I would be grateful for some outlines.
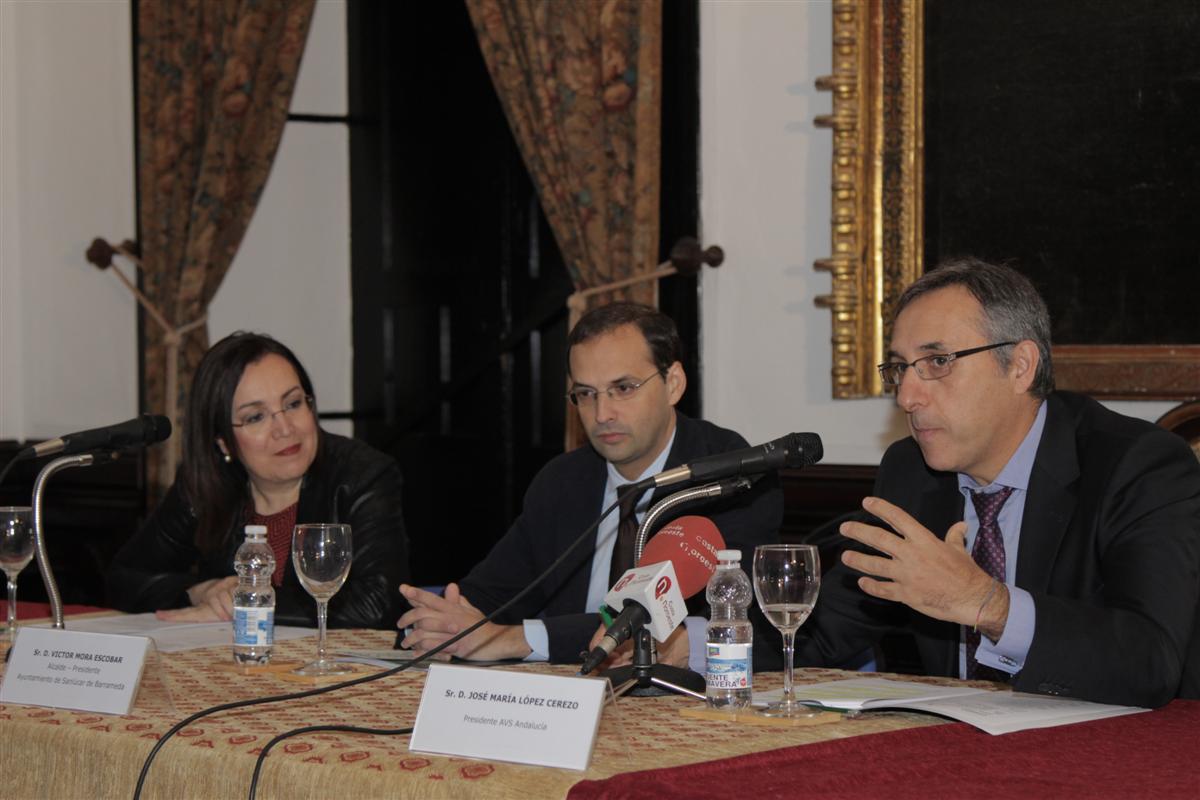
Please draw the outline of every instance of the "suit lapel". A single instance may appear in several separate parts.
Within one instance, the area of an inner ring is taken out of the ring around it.
[[[918,512],[912,516],[925,522],[933,534],[944,540],[950,527],[963,519],[963,498],[958,489],[957,478],[953,473],[933,473],[936,477],[935,483],[922,494]],[[927,626],[930,641],[936,643],[936,660],[940,665],[939,675],[959,676],[958,625],[930,618],[924,618],[922,627]]]
[[[698,432],[692,424],[690,419],[676,411],[675,415],[676,421],[674,440],[663,469],[669,470],[682,465],[694,455],[698,448]],[[682,488],[678,486],[657,487],[652,494],[649,507]]]
[[[1016,584],[1029,591],[1045,591],[1049,583],[1052,567],[1077,503],[1075,484],[1079,476],[1079,469],[1074,425],[1070,413],[1059,397],[1052,395],[1047,401],[1047,419],[1030,478],[1028,494],[1026,498],[1017,557]]]
[[[956,474],[930,470],[914,440],[909,439],[893,446],[884,460],[875,489],[875,494],[899,506],[940,539],[944,539],[950,527],[963,519],[963,498],[959,491]],[[959,675],[958,660],[959,626],[905,609],[924,667],[930,674],[954,676]],[[884,527],[890,527],[881,522],[874,521]]]
[[[950,527],[963,519],[963,498],[958,489],[956,476],[950,473],[948,478],[940,478],[937,486],[928,490],[922,495],[919,508],[912,516],[922,521],[930,531],[940,539],[944,540]]]

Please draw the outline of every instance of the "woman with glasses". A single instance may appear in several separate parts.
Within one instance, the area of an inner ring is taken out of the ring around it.
[[[247,524],[265,525],[275,557],[276,624],[315,625],[315,604],[301,586],[291,565],[290,542],[295,523],[340,522],[353,526],[354,556],[348,580],[329,604],[330,627],[390,628],[404,604],[397,587],[409,580],[408,547],[400,507],[401,473],[394,460],[362,443],[321,430],[317,419],[313,386],[303,366],[287,347],[266,335],[237,332],[216,343],[204,356],[196,375],[183,428],[183,460],[173,486],[144,527],[119,550],[108,575],[109,602],[126,612],[159,611],[162,618],[184,621],[218,621],[231,619],[235,578],[232,561]]]

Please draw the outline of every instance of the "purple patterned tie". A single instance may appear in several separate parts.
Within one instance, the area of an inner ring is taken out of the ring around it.
[[[998,491],[988,494],[972,491],[971,496],[977,513],[979,525],[972,551],[972,556],[976,563],[993,578],[1001,583],[1006,583],[1006,567],[1004,543],[998,520],[999,512],[1014,489],[1004,486]],[[1008,681],[1010,675],[978,663],[975,657],[982,635],[971,626],[965,626],[967,679]]]

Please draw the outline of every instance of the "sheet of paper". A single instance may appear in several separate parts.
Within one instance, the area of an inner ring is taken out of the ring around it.
[[[922,711],[952,718],[969,724],[993,735],[1094,720],[1149,710],[1135,707],[1107,705],[1045,695],[979,689],[966,686],[940,686],[870,677],[795,686],[795,695],[798,701],[830,708],[854,711],[897,709]],[[763,705],[780,697],[781,690],[754,694],[754,705]]]
[[[794,686],[794,695],[799,702],[819,704],[826,707],[847,710],[859,710],[872,701],[919,701],[978,693],[980,689],[964,686],[942,686],[906,681],[898,681],[880,678],[856,678],[844,680]],[[782,693],[780,689],[754,694],[752,704],[764,706],[780,699]]]
[[[142,636],[152,638],[159,651],[169,653],[216,646],[232,646],[231,622],[203,623],[181,623],[158,620],[152,612],[142,614],[105,616],[82,619],[67,619],[66,629],[90,632]],[[274,635],[276,642],[291,640],[316,635],[314,629],[276,625]],[[50,623],[37,623],[35,627],[50,627]]]
[[[1148,711],[1146,708],[1107,705],[1051,696],[1003,691],[984,691],[977,694],[934,700],[905,702],[904,707],[948,716],[995,735],[1036,728],[1050,727]]]
[[[339,650],[334,653],[334,660],[341,662],[360,663],[388,668],[392,668],[413,661],[413,652],[393,649],[376,649],[374,650]],[[426,661],[410,669],[421,670],[427,670],[429,665]]]

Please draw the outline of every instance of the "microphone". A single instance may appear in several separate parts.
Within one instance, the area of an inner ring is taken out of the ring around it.
[[[643,480],[637,486],[641,489],[666,486],[686,481],[704,482],[737,475],[753,475],[784,468],[798,468],[816,463],[823,457],[823,449],[820,437],[815,433],[791,433],[764,444],[700,458],[688,464],[664,471]]]
[[[705,588],[718,563],[717,551],[725,548],[724,540],[713,522],[705,517],[685,516],[668,523],[646,544],[638,566],[625,572],[604,598],[604,604],[613,609],[622,609],[599,643],[585,657],[580,675],[588,674],[607,658],[613,650],[645,625],[658,642],[664,642],[686,616],[686,600]]]
[[[128,421],[104,427],[69,434],[25,448],[17,456],[23,458],[32,458],[61,453],[69,455],[95,450],[117,450],[135,447],[148,446],[167,439],[171,433],[171,424],[167,417],[161,415],[143,414]]]

